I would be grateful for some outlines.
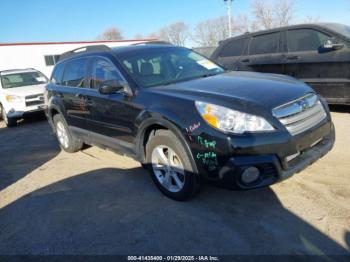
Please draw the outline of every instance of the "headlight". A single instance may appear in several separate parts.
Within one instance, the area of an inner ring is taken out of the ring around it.
[[[7,102],[15,103],[19,103],[22,102],[22,97],[14,95],[6,95],[5,99],[6,99]]]
[[[234,110],[230,109],[220,106],[203,102],[196,101],[195,104],[198,111],[206,122],[210,125],[214,127],[223,131],[241,134],[245,132],[270,131],[275,130],[264,118]]]

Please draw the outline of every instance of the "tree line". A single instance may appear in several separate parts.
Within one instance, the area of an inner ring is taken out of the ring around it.
[[[144,35],[140,33],[133,37],[137,39],[147,38],[163,40],[179,46],[184,46],[190,41],[199,46],[216,46],[218,42],[229,37],[228,20],[225,15],[220,17],[206,20],[199,23],[192,27],[184,22],[180,21],[170,24],[161,28],[157,31],[150,34]],[[294,0],[280,0],[276,1],[266,0],[252,0],[251,5],[251,15],[241,14],[232,18],[232,30],[231,35],[238,35],[248,32],[252,32],[265,29],[271,29],[276,27],[287,26],[296,22],[295,19],[296,9]],[[105,30],[97,39],[102,40],[119,40],[123,39],[122,32],[116,27],[112,27]],[[301,22],[311,23],[316,22],[320,19],[317,17],[308,16]]]

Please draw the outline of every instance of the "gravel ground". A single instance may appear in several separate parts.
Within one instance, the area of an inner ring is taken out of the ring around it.
[[[8,129],[0,122],[0,254],[185,254],[327,254],[350,254],[350,138],[349,134],[350,120],[350,109],[336,108],[332,114],[335,122],[337,138],[335,148],[325,157],[304,171],[281,183],[263,189],[248,191],[232,191],[205,185],[198,196],[189,202],[181,203],[170,200],[159,193],[146,173],[137,162],[125,157],[93,147],[74,154],[68,154],[60,150],[54,136],[45,120],[26,120],[17,127]]]

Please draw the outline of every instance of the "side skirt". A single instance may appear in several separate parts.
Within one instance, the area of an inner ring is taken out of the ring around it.
[[[103,149],[112,151],[112,152],[130,157],[138,161],[137,156],[136,150],[136,146],[134,144],[130,143],[117,139],[106,136],[73,126],[69,127],[73,134],[79,137],[84,143],[92,146],[96,146]]]

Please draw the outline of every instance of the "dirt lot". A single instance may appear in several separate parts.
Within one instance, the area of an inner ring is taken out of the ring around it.
[[[204,185],[201,192],[195,199],[184,203],[174,202],[161,195],[153,185],[146,172],[135,162],[127,158],[93,147],[75,154],[61,152],[54,136],[45,120],[26,121],[13,129],[0,128],[0,254],[218,254],[350,254],[350,135],[350,109],[338,108],[332,114],[336,125],[337,139],[335,147],[330,154],[301,173],[284,182],[268,188],[250,191],[231,191]]]

